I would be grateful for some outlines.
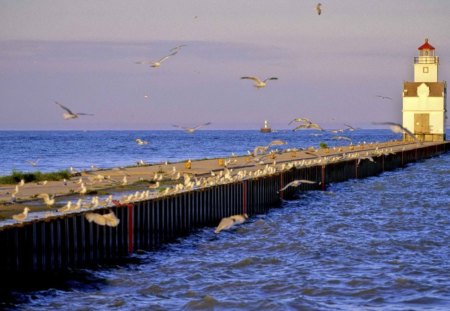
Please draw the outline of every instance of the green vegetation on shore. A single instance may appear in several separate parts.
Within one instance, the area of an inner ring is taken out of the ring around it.
[[[64,179],[64,178],[69,179],[71,175],[68,170],[64,170],[50,173],[43,173],[39,171],[25,173],[20,171],[13,170],[11,175],[5,176],[0,176],[0,184],[14,184],[20,182],[23,178],[25,182],[33,182],[46,181],[44,180],[51,181],[56,181]]]

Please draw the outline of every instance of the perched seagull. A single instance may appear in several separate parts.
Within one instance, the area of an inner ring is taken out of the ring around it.
[[[220,231],[229,229],[235,225],[240,224],[242,224],[248,217],[247,213],[242,215],[235,215],[228,217],[222,218],[222,219],[217,227],[214,232],[215,232],[217,235]]]
[[[18,185],[20,187],[24,186],[25,184],[25,180],[23,179],[21,179]]]
[[[65,206],[62,207],[57,210],[59,212],[66,212],[72,209],[72,202],[70,201],[68,201]]]
[[[28,213],[30,210],[30,208],[26,207],[25,207],[22,213],[17,214],[12,216],[13,219],[19,222],[20,222],[24,221],[27,217]]]
[[[378,97],[382,99],[388,100],[392,100],[392,98],[387,96],[377,95],[375,96]]]
[[[321,15],[322,11],[321,6],[323,5],[320,3],[319,2],[316,6],[316,10],[318,15]]]
[[[256,87],[258,89],[265,87],[267,83],[267,81],[272,80],[278,80],[278,78],[277,77],[273,77],[267,78],[264,80],[260,80],[259,78],[251,76],[243,76],[245,77],[241,77],[241,79],[249,79],[254,81],[254,87]]]
[[[142,140],[139,138],[137,138],[136,140],[135,138],[135,142],[139,145],[144,145],[148,144],[148,141]]]
[[[315,184],[316,182],[308,180],[303,180],[304,179],[300,180],[295,180],[289,183],[281,189],[278,191],[281,192],[285,190],[289,187],[297,187],[304,183],[307,184]]]
[[[416,142],[419,143],[421,143],[414,134],[400,124],[392,122],[373,122],[373,124],[380,125],[389,125],[391,130],[396,133],[404,133],[410,137]]]
[[[79,116],[84,115],[89,116],[93,116],[93,114],[83,113],[75,113],[70,110],[70,109],[59,103],[55,101],[55,103],[67,112],[63,113],[63,117],[65,120],[78,118]]]
[[[53,195],[50,199],[50,197],[47,193],[43,193],[38,195],[38,198],[42,198],[44,201],[44,202],[47,206],[51,206],[54,205],[55,201],[54,197]]]
[[[201,124],[191,128],[184,127],[177,125],[173,125],[173,127],[180,128],[184,130],[188,133],[194,133],[197,129],[201,127],[210,125],[212,123],[210,122],[206,122],[208,123]]]
[[[178,53],[178,50],[175,50],[177,51],[170,53],[172,54],[167,55],[156,61],[139,61],[135,63],[138,64],[148,64],[151,66],[149,67],[158,68],[161,66],[162,62],[166,60],[170,57],[173,56]]]
[[[36,159],[38,160],[27,160],[25,161],[31,165],[31,166],[35,167],[37,166],[40,159]]]

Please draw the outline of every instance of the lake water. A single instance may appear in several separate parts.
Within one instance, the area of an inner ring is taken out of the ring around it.
[[[450,306],[450,189],[450,153],[372,178],[331,184],[325,192],[315,191],[299,193],[297,198],[271,210],[267,214],[254,216],[236,229],[215,235],[212,228],[203,228],[158,250],[133,255],[132,261],[112,266],[89,269],[68,277],[64,281],[30,290],[16,289],[0,304],[0,308],[31,310],[333,310],[448,310]],[[12,167],[23,170],[29,169],[23,162],[29,157],[40,158],[38,167],[45,172],[69,167],[86,168],[93,164],[102,167],[128,165],[140,159],[151,162],[179,160],[229,155],[233,152],[241,154],[273,139],[283,139],[291,143],[285,148],[315,146],[322,141],[330,144],[340,144],[327,136],[310,136],[311,132],[292,133],[287,131],[264,135],[254,131],[201,131],[193,135],[167,132],[1,132],[0,147],[9,148],[0,166],[0,172],[9,172]],[[385,141],[399,136],[382,130],[349,132],[356,141]],[[137,137],[148,140],[150,145],[138,146],[132,140]]]

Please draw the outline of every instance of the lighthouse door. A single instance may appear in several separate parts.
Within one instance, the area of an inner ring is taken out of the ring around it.
[[[414,114],[414,133],[417,134],[428,134],[430,133],[429,126],[429,114],[425,113],[423,114]]]

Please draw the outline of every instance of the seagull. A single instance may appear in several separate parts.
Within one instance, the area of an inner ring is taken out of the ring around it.
[[[44,202],[47,206],[51,206],[54,205],[55,201],[54,197],[53,195],[50,199],[50,197],[47,193],[43,193],[38,195],[38,198],[42,198],[44,201]]]
[[[241,79],[249,79],[254,81],[254,87],[256,87],[258,89],[265,87],[267,83],[267,81],[272,80],[278,80],[278,78],[277,77],[273,77],[267,78],[264,80],[260,80],[259,78],[251,76],[243,76],[245,77],[241,77]]]
[[[303,180],[304,179],[300,180],[295,180],[289,183],[281,189],[278,191],[281,192],[285,190],[289,187],[297,187],[304,183],[307,184],[316,184],[316,182],[308,180]]]
[[[321,131],[325,131],[316,123],[314,123],[310,120],[306,118],[296,118],[289,122],[289,124],[290,124],[294,122],[302,122],[304,123],[297,126],[297,127],[292,130],[295,131],[302,128],[306,128],[317,129]]]
[[[36,159],[38,160],[27,160],[25,161],[31,165],[31,166],[35,167],[37,166],[40,159]]]
[[[305,118],[296,118],[294,119],[288,123],[288,125],[292,124],[294,122],[301,122],[308,123],[312,123],[309,119]]]
[[[63,113],[63,118],[66,120],[73,119],[77,118],[82,115],[91,116],[93,116],[93,114],[83,113],[75,113],[73,112],[68,108],[61,104],[56,101],[54,102],[67,112]]]
[[[269,143],[267,147],[282,145],[284,145],[289,144],[285,141],[281,140],[273,140],[273,141]]]
[[[120,221],[115,215],[112,211],[110,213],[106,214],[91,213],[87,213],[86,212],[85,217],[89,222],[93,222],[99,225],[104,226],[116,227],[120,222]]]
[[[388,100],[392,100],[392,98],[387,96],[380,95],[376,95],[376,97],[378,97],[382,99]]]
[[[175,51],[170,54],[169,54],[156,61],[139,61],[135,63],[138,64],[148,64],[151,66],[149,67],[158,68],[161,66],[162,62],[166,60],[170,57],[173,56],[178,53],[178,50]]]
[[[220,231],[229,229],[235,225],[240,224],[242,224],[248,217],[248,215],[247,214],[243,214],[241,215],[235,215],[228,217],[222,218],[222,219],[217,227],[214,232],[215,232],[217,235]]]
[[[148,141],[142,140],[139,138],[137,138],[136,140],[135,138],[135,142],[139,145],[144,145],[148,144]]]
[[[352,141],[352,139],[348,137],[342,136],[336,136],[331,138],[334,140],[343,140]]]
[[[180,128],[184,130],[188,133],[194,133],[197,129],[201,127],[210,125],[212,123],[210,122],[206,122],[208,123],[201,124],[191,128],[184,127],[177,125],[173,125],[173,127]]]
[[[20,222],[24,221],[27,217],[28,213],[30,210],[30,208],[26,207],[25,207],[22,213],[17,214],[12,216],[13,219],[19,222]]]
[[[392,122],[373,122],[373,124],[380,125],[389,125],[391,130],[396,133],[403,133],[407,135],[412,138],[415,142],[420,143],[421,143],[417,138],[412,132],[405,128],[400,124]]]
[[[180,45],[179,45],[169,50],[171,52],[176,52],[174,51],[179,52],[177,51],[181,50],[181,48],[186,46],[188,45],[182,44]]]
[[[320,3],[319,2],[316,6],[316,10],[318,15],[321,15],[322,11],[321,6],[323,5]]]
[[[357,130],[355,128],[350,125],[344,123],[344,124],[348,129],[346,130],[351,131]]]
[[[72,209],[72,202],[70,201],[68,201],[65,206],[62,207],[57,210],[57,211],[63,213],[61,212],[66,212]]]
[[[297,127],[292,130],[295,131],[302,128],[313,129],[317,129],[321,131],[325,131],[316,123],[312,123],[313,122],[309,123],[303,124],[297,126]]]

